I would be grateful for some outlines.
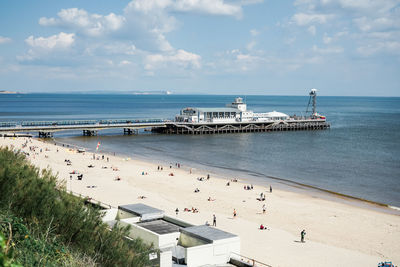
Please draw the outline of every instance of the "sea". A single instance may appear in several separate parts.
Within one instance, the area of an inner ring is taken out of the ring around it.
[[[326,117],[331,126],[329,130],[282,132],[222,134],[214,135],[176,135],[154,134],[142,131],[139,135],[124,136],[122,129],[100,131],[98,136],[84,138],[81,131],[69,132],[59,132],[55,134],[56,141],[86,148],[94,152],[99,141],[101,145],[98,153],[115,153],[122,156],[155,162],[168,165],[179,162],[182,166],[205,170],[232,178],[246,179],[251,183],[279,186],[283,185],[297,187],[302,184],[400,208],[400,97],[353,97],[317,96],[317,111]],[[233,101],[236,95],[156,95],[106,94],[2,94],[0,98],[0,122],[28,121],[32,120],[43,121],[113,119],[172,119],[183,107],[222,107]],[[309,101],[309,96],[281,96],[241,95],[247,103],[248,109],[258,112],[279,111],[288,114],[304,115]]]

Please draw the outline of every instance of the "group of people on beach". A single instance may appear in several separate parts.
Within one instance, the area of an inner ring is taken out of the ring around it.
[[[254,188],[252,184],[250,185],[244,185],[244,190],[252,190]]]
[[[189,208],[184,208],[184,212],[188,212],[197,213],[200,211],[196,208],[192,207],[191,209]]]

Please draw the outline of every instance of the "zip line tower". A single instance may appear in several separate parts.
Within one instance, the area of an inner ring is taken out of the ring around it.
[[[306,115],[309,111],[310,104],[312,101],[312,112],[311,117],[316,116],[316,103],[317,89],[313,88],[313,90],[312,88],[309,94],[310,97],[309,98],[308,107],[307,105]]]

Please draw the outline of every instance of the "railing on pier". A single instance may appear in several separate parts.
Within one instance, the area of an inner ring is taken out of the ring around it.
[[[0,127],[8,127],[6,128],[11,127],[16,127],[17,124],[14,122],[1,122],[0,125]]]
[[[15,122],[5,123],[6,122],[0,123],[0,127],[14,127],[18,126],[25,127],[30,127],[53,126],[73,126],[96,125],[104,125],[127,124],[150,123],[161,123],[167,121],[164,119],[110,119],[108,120],[70,120],[48,121],[23,121],[19,123]]]

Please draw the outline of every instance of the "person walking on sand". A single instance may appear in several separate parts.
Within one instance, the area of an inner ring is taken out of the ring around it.
[[[270,193],[272,193],[272,186],[270,184]]]
[[[234,208],[233,215],[235,219],[237,214],[235,209]]]
[[[213,226],[216,227],[216,216],[217,215],[213,214]]]
[[[262,208],[263,212],[264,215],[266,211],[266,205],[264,204]]]
[[[306,234],[305,230],[303,228],[303,231],[301,233],[301,242],[304,243],[304,241],[305,243],[304,238]]]

